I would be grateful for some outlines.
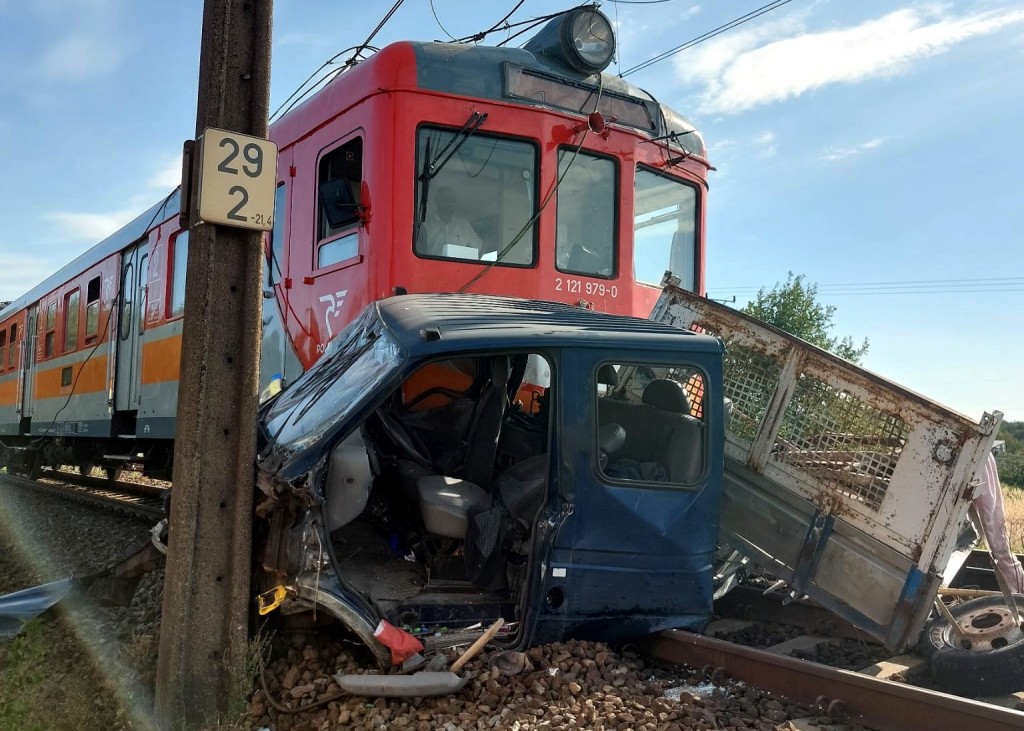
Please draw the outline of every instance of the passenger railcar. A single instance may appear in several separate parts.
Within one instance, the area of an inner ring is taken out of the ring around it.
[[[262,385],[290,381],[319,358],[328,342],[369,302],[401,292],[470,291],[561,301],[612,313],[646,315],[655,300],[663,271],[670,268],[692,290],[703,291],[706,153],[701,135],[688,121],[640,89],[603,71],[615,52],[611,25],[597,10],[582,7],[555,19],[521,49],[410,41],[392,44],[339,76],[270,127],[280,155],[273,231],[265,237]],[[188,232],[179,228],[180,197],[176,192],[0,311],[0,410],[1,460],[22,472],[53,464],[116,467],[127,462],[142,463],[148,474],[167,476],[173,451]]]

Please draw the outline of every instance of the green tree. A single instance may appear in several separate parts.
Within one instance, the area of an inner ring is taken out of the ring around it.
[[[753,301],[742,308],[743,312],[798,337],[854,363],[859,363],[870,347],[866,337],[858,347],[850,336],[840,338],[832,334],[835,305],[822,305],[817,300],[817,284],[805,282],[804,275],[795,275],[789,272],[785,283],[778,283],[769,290],[761,288]]]

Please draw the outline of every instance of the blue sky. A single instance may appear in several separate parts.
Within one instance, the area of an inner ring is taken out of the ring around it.
[[[1024,419],[1024,237],[1021,224],[1024,205],[1024,3],[995,0],[932,2],[795,0],[780,8],[628,78],[695,121],[706,136],[713,165],[708,216],[709,295],[744,302],[760,286],[771,286],[792,271],[820,284],[822,301],[837,306],[837,332],[871,339],[866,367],[978,419],[984,410],[1002,409],[1009,419]],[[193,135],[202,1],[100,0],[0,0],[0,155],[5,173],[0,180],[0,299],[12,299],[161,197],[178,182],[180,142]],[[272,109],[329,56],[363,40],[391,3],[277,0],[275,10]],[[672,1],[653,4],[602,4],[619,29],[619,66],[622,70],[763,5],[767,0]],[[492,25],[514,4],[434,0],[437,17],[457,38]],[[399,39],[445,39],[425,0],[407,0],[373,43],[378,46]],[[512,21],[567,8],[571,3],[526,0]]]

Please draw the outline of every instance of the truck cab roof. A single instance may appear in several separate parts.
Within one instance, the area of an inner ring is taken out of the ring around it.
[[[375,304],[380,320],[411,357],[454,350],[461,351],[492,348],[547,347],[606,347],[614,341],[618,345],[656,349],[684,349],[688,351],[722,352],[723,346],[719,338],[699,334],[650,320],[600,313],[560,303],[485,295],[444,293],[403,295],[379,301]]]

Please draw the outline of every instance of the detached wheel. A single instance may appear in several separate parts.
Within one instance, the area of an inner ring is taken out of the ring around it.
[[[927,658],[933,678],[942,687],[955,693],[976,697],[1004,695],[1024,690],[1024,631],[1014,623],[1009,609],[1000,595],[970,600],[949,609],[966,637],[962,639],[942,616],[930,622],[920,640],[920,652]],[[1014,595],[1019,612],[1024,611],[1024,595]]]

